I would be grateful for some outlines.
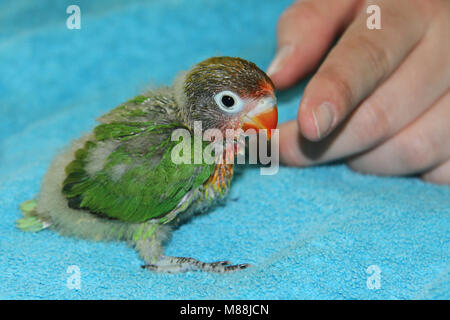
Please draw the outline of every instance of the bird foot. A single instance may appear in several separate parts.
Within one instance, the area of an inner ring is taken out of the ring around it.
[[[154,264],[147,264],[142,266],[142,268],[156,272],[174,273],[178,273],[192,271],[199,271],[219,273],[226,273],[244,269],[248,268],[251,264],[240,264],[234,265],[229,261],[220,261],[209,263],[202,262],[198,260],[192,258],[180,257],[163,257]]]

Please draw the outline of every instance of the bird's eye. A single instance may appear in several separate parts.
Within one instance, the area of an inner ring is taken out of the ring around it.
[[[229,108],[233,106],[235,102],[233,98],[234,97],[232,97],[228,95],[223,95],[221,101],[223,105]]]
[[[215,101],[220,108],[222,110],[227,113],[236,113],[242,110],[244,104],[242,100],[238,95],[233,92],[229,91],[224,91],[217,93],[214,97]]]

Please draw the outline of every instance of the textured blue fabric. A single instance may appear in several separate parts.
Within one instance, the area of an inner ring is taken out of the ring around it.
[[[442,186],[434,186],[413,178],[384,178],[360,175],[339,164],[305,169],[283,168],[275,176],[259,176],[259,168],[249,168],[235,178],[229,202],[177,229],[166,250],[169,255],[190,256],[206,261],[228,259],[236,263],[250,262],[255,266],[243,272],[221,275],[196,272],[176,275],[154,274],[139,267],[142,263],[134,250],[121,243],[99,243],[62,237],[48,230],[36,234],[24,233],[16,229],[15,222],[20,216],[18,205],[38,193],[41,179],[52,158],[73,139],[94,127],[96,117],[150,85],[170,83],[176,73],[209,56],[218,55],[242,56],[266,68],[275,50],[275,26],[280,13],[289,5],[289,1],[214,1],[204,0],[174,1],[52,1],[2,0],[0,4],[0,298],[108,299],[112,298],[183,299],[211,298],[216,299],[265,299],[362,298],[366,299],[449,298],[450,188]],[[279,96],[280,121],[294,118],[302,90],[300,86]],[[66,25],[66,6],[78,3],[82,14],[82,30],[67,30]],[[69,265],[78,265],[81,272],[81,290],[71,290],[66,285]],[[372,265],[377,266],[381,272],[380,290],[370,290],[366,283],[369,275],[365,270]]]

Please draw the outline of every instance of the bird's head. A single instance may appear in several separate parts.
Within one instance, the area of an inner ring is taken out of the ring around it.
[[[220,129],[224,134],[227,129],[241,130],[254,129],[258,131],[265,128],[269,136],[272,129],[276,129],[278,117],[277,113],[276,98],[274,94],[274,85],[268,76],[254,64],[240,58],[228,57],[213,57],[197,64],[183,77],[182,88],[184,104],[183,116],[186,123],[192,128],[195,121],[201,121],[203,130],[210,129]]]

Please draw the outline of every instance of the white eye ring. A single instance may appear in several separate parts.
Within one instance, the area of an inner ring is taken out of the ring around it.
[[[226,90],[218,93],[214,96],[214,99],[216,103],[225,113],[232,114],[236,113],[242,110],[244,106],[244,102],[242,100],[238,95],[231,91]],[[231,106],[230,102],[234,102]],[[228,99],[228,101],[226,100],[224,99]],[[225,104],[228,103],[228,105]]]

